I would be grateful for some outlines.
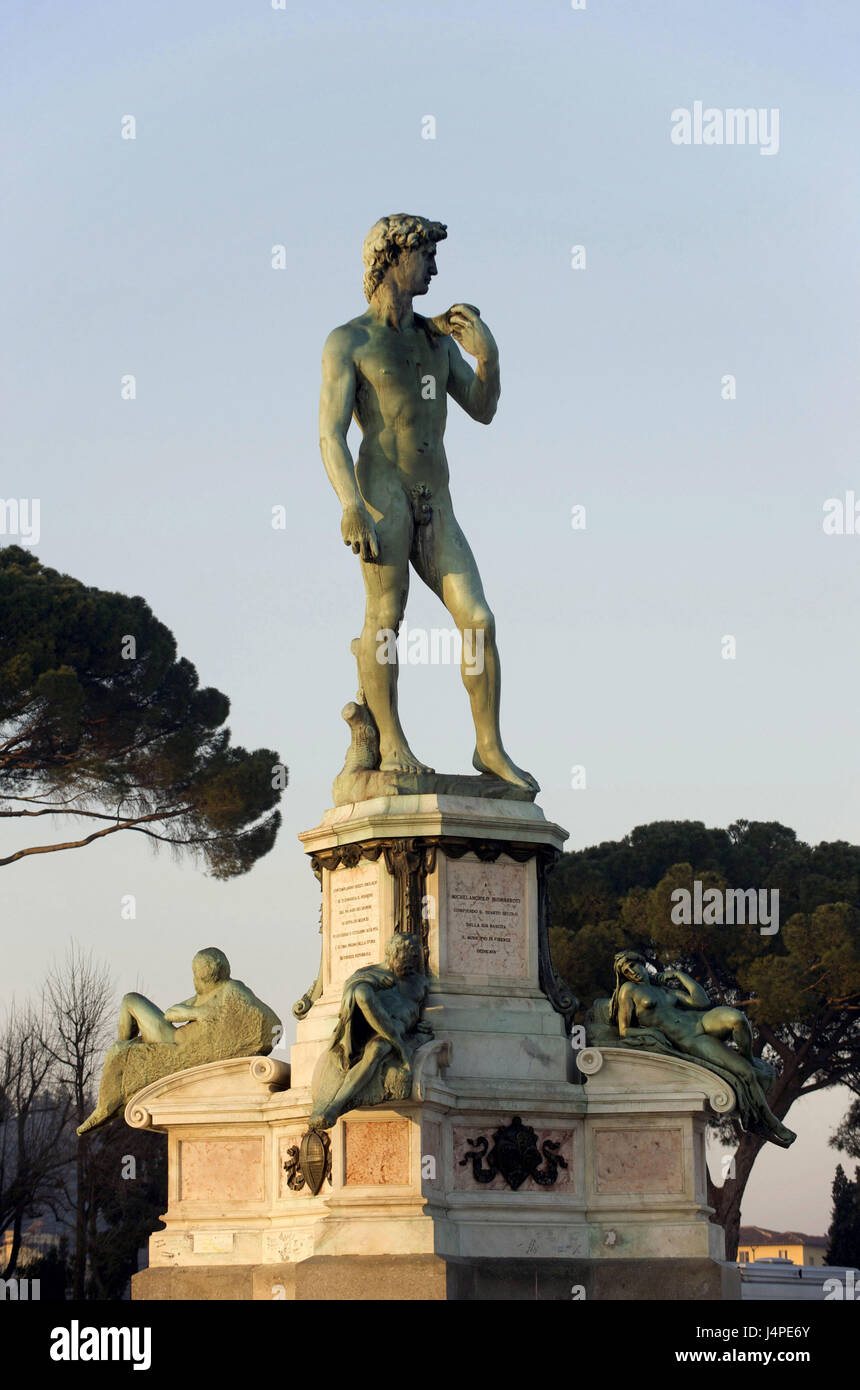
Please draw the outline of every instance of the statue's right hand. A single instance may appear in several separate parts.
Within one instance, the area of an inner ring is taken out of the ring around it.
[[[359,554],[361,559],[369,562],[378,558],[379,548],[376,530],[373,520],[366,508],[362,507],[345,508],[341,524],[341,530],[344,543],[351,546],[354,553]]]

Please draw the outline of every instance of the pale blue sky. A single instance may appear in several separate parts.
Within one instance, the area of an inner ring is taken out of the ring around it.
[[[2,141],[10,199],[3,228],[8,403],[0,495],[41,499],[40,559],[99,587],[143,594],[207,683],[229,694],[236,741],[279,747],[292,772],[278,848],[245,879],[220,885],[129,837],[3,871],[4,997],[32,989],[71,934],[111,961],[119,988],[141,987],[165,1004],[188,994],[190,955],[205,943],[225,946],[237,972],[284,1013],[316,975],[318,889],[295,837],[325,811],[347,742],[338,711],[355,690],[349,646],[363,611],[357,562],[339,540],[339,511],[317,455],[319,353],[329,328],[362,310],[360,242],[377,216],[402,209],[448,222],[427,311],[464,299],[479,306],[500,344],[503,394],[491,429],[452,414],[447,437],[454,499],[497,617],[503,665],[503,731],[512,756],[540,778],[544,810],[582,847],[657,818],[780,819],[810,841],[860,837],[855,738],[859,537],[823,535],[823,501],[857,489],[856,83],[858,16],[855,5],[661,0],[660,5],[532,3],[314,3],[273,11],[267,0],[62,4],[53,1],[3,14]],[[768,1153],[750,1187],[744,1219],[824,1230],[834,1158],[824,1139],[843,1104],[832,1095],[789,1117],[803,1136],[790,1154]],[[441,770],[468,770],[471,724],[457,671],[405,667],[401,677],[404,724],[417,752]],[[781,150],[770,158],[749,147],[674,147],[669,138],[672,109],[704,105],[779,108]],[[409,624],[448,625],[447,614],[414,581]],[[587,506],[587,531],[570,530],[572,504]],[[120,400],[122,374],[136,374],[137,400]],[[119,918],[124,893],[137,896],[136,923]],[[587,270],[570,269],[571,245],[586,245]],[[288,529],[272,530],[271,508],[288,504]],[[723,374],[737,376],[737,400],[720,399]],[[586,766],[587,790],[571,790],[571,765]],[[737,637],[737,660],[720,659],[725,633]],[[287,269],[271,269],[271,247],[287,246]],[[119,138],[126,114],[137,118],[137,140]],[[436,116],[436,140],[420,138],[426,114]]]

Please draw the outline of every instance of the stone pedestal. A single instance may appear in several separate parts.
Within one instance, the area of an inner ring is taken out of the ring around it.
[[[337,808],[301,837],[322,887],[322,959],[319,980],[296,1008],[301,1015],[290,1064],[257,1058],[211,1064],[172,1076],[138,1093],[125,1112],[128,1123],[169,1133],[169,1201],[165,1228],[150,1239],[150,1267],[133,1280],[134,1298],[489,1298],[654,1297],[655,1261],[674,1296],[721,1297],[723,1236],[708,1218],[704,1140],[707,1105],[727,1113],[735,1099],[720,1079],[686,1061],[619,1049],[586,1049],[576,1067],[565,1025],[577,1003],[554,976],[548,951],[546,874],[567,836],[532,804],[423,793],[384,798]],[[424,1014],[434,1036],[414,1055],[411,1099],[348,1112],[331,1131],[329,1175],[314,1197],[294,1164],[310,1113],[314,1077],[332,1037],[344,980],[362,965],[381,961],[385,943],[396,929],[421,936],[433,979]]]
[[[548,949],[546,877],[567,836],[532,803],[429,794],[380,798],[331,810],[317,828],[300,836],[322,888],[322,956],[319,979],[304,1001],[315,1000],[298,1025],[298,1038],[291,1055],[293,1090],[311,1086],[315,1067],[330,1038],[345,979],[361,966],[382,960],[385,944],[395,930],[420,935],[433,981],[424,1016],[438,1041],[450,1041],[449,1079],[565,1083],[571,1074],[564,1020],[572,1015],[577,1003],[554,975]]]

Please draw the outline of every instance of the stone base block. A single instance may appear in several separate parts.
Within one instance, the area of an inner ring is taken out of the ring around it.
[[[470,1260],[456,1259],[448,1261],[448,1299],[459,1301],[577,1301],[654,1300],[658,1290],[660,1300],[722,1301],[740,1298],[740,1273],[707,1258],[668,1259],[565,1260]]]
[[[707,1259],[581,1260],[474,1259],[429,1255],[316,1257],[296,1263],[249,1266],[146,1269],[132,1278],[132,1300],[176,1301],[595,1301],[653,1300],[658,1288],[661,1300],[719,1301],[740,1299],[740,1271]]]
[[[249,1301],[255,1298],[254,1281],[254,1266],[215,1266],[148,1268],[140,1271],[131,1278],[131,1301]]]

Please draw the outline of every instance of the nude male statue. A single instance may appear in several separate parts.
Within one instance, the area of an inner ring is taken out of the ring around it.
[[[432,1032],[420,1019],[430,980],[424,972],[422,950],[417,936],[397,932],[387,943],[384,964],[364,966],[352,974],[344,984],[339,1016],[323,1069],[315,1085],[309,1128],[330,1129],[340,1115],[357,1105],[378,1103],[387,1098],[385,1071],[394,1067],[396,1075],[388,1078],[403,1097],[411,1090],[412,1055]]]
[[[448,609],[463,639],[462,677],[469,696],[476,735],[473,767],[521,788],[538,790],[535,779],[511,762],[502,744],[499,723],[500,673],[493,615],[486,601],[475,559],[455,517],[449,489],[449,470],[443,442],[449,395],[472,419],[487,425],[494,418],[500,390],[497,346],[476,308],[459,302],[434,320],[413,313],[412,298],[426,294],[436,271],[436,243],[447,236],[445,225],[416,216],[398,214],[380,219],[369,232],[362,250],[367,311],[334,330],[325,342],[320,413],[321,451],[326,471],[343,508],[342,537],[360,558],[366,593],[365,623],[355,649],[363,697],[379,731],[380,771],[432,773],[410,750],[397,712],[397,661],[379,660],[381,633],[398,631],[405,610],[410,564]],[[353,414],[364,436],[354,464],[345,438]],[[484,658],[479,670],[464,654],[475,650],[476,634],[481,632]],[[457,344],[477,359],[474,372],[462,357]]]
[[[125,993],[121,1002],[116,1042],[106,1052],[96,1109],[76,1130],[79,1135],[100,1127],[119,1114],[136,1090],[163,1075],[206,1062],[245,1054],[266,1055],[271,1051],[281,1030],[277,1015],[242,982],[231,977],[229,960],[219,948],[209,947],[197,952],[191,964],[195,995],[163,1011],[142,993]]]

